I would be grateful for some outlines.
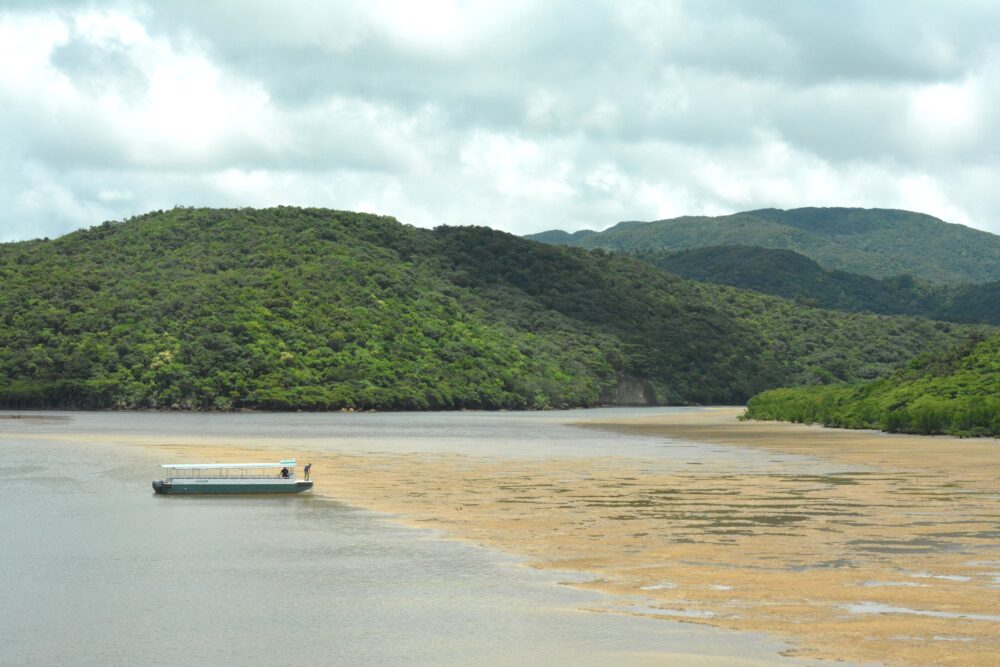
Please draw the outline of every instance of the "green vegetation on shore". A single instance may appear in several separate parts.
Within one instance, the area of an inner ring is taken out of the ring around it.
[[[758,394],[749,401],[746,417],[751,419],[780,420],[850,428],[869,428],[895,432],[973,436],[1000,436],[1000,335],[985,340],[973,341],[947,353],[922,355],[905,367],[873,382],[856,385],[833,385],[775,389]]]
[[[709,246],[733,245],[792,250],[812,259],[824,268],[880,278],[909,274],[930,282],[947,283],[982,283],[1000,280],[1000,236],[943,221],[928,215],[901,210],[846,208],[802,208],[790,210],[765,209],[715,217],[690,216],[651,222],[625,222],[600,232],[582,231],[572,235],[556,230],[528,236],[541,242],[627,252],[676,251]]]
[[[805,305],[855,312],[867,311],[885,314],[908,314],[949,321],[1000,324],[1000,280],[984,284],[946,285],[931,284],[906,275],[880,279],[845,272],[824,270],[818,263],[794,251],[744,246],[711,246],[678,252],[656,251],[636,252],[633,257],[686,278],[743,288],[792,299]]]
[[[821,310],[738,289],[683,280],[625,256],[535,243],[486,228],[415,229],[390,218],[329,210],[280,207],[263,210],[176,209],[105,224],[56,239],[0,244],[0,406],[17,407],[261,409],[388,409],[535,408],[622,403],[740,402],[766,388],[816,382],[849,382],[873,378],[921,352],[954,344],[984,327]]]

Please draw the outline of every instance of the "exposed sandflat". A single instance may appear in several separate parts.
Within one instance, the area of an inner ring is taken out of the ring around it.
[[[583,425],[624,432],[668,437],[681,440],[763,448],[779,452],[815,456],[832,461],[890,468],[911,469],[916,465],[922,472],[937,470],[949,474],[978,470],[983,466],[997,466],[1000,461],[1000,440],[987,438],[958,438],[947,436],[926,436],[882,433],[877,431],[838,429],[782,422],[760,421],[738,421],[744,408],[724,407],[654,417],[612,421],[590,420]],[[990,490],[1000,493],[1000,485],[988,480]]]

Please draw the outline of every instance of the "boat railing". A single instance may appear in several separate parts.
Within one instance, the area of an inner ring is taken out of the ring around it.
[[[295,476],[291,471],[287,477],[283,477],[280,473],[276,474],[201,474],[194,470],[187,474],[182,473],[171,475],[168,479],[189,479],[193,478],[204,479],[289,479],[295,480]]]
[[[296,462],[293,458],[273,463],[222,463],[188,464],[162,464],[161,467],[169,470],[172,474],[168,479],[280,479],[296,480],[295,471]]]

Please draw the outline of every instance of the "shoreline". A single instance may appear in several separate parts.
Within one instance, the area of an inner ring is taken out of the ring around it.
[[[536,408],[501,408],[459,407],[448,409],[429,409],[425,410],[366,408],[343,408],[323,410],[299,408],[284,410],[249,408],[245,407],[226,410],[215,408],[179,407],[136,408],[132,407],[122,408],[107,407],[103,408],[45,407],[8,407],[0,406],[0,412],[11,413],[24,413],[53,412],[109,414],[120,413],[141,413],[174,414],[180,413],[225,415],[232,414],[384,414],[408,413],[421,414],[473,412],[492,413],[561,413],[578,410],[627,409],[690,408],[694,409],[720,407],[713,405],[689,404],[667,404],[659,405],[637,404],[600,404]],[[0,418],[17,418],[19,415],[0,415]]]
[[[656,416],[631,418],[627,420],[588,420],[575,423],[579,427],[611,430],[615,432],[740,447],[751,447],[785,454],[814,456],[839,463],[905,469],[912,465],[909,456],[919,453],[921,469],[939,471],[944,474],[953,474],[958,471],[974,472],[984,464],[998,470],[996,457],[1000,457],[1000,438],[892,433],[867,429],[849,429],[791,422],[737,419],[744,407],[710,407],[697,412],[677,414],[662,418]],[[990,490],[1000,492],[1000,483],[986,485]]]
[[[78,414],[187,414],[210,415],[278,415],[301,414],[329,415],[336,414],[437,414],[470,413],[499,414],[503,413],[546,414],[559,414],[567,412],[612,409],[645,409],[680,408],[709,411],[725,411],[738,410],[742,414],[746,412],[746,406],[687,404],[648,405],[644,404],[603,404],[538,408],[502,408],[460,407],[449,409],[422,410],[369,408],[344,408],[324,410],[298,409],[281,410],[250,408],[222,410],[215,408],[178,407],[136,408],[13,407],[0,407],[0,419],[26,419],[39,418],[38,413],[52,412]],[[886,431],[875,429],[853,429],[826,425],[819,422],[806,422],[771,420],[741,419],[742,423],[799,426],[814,429],[819,428],[835,432],[888,435],[921,438],[952,438],[960,440],[986,441],[991,440],[1000,442],[1000,436],[976,436]],[[629,421],[588,420],[574,423],[579,426],[591,426],[603,423],[625,426],[641,422],[640,417]],[[718,440],[719,444],[733,444],[727,441]]]

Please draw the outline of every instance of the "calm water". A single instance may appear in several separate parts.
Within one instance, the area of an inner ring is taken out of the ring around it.
[[[734,450],[584,430],[566,424],[581,417],[609,417],[611,410],[582,413],[294,414],[217,415],[102,413],[33,413],[31,419],[0,419],[0,663],[21,665],[170,663],[232,665],[307,662],[313,664],[614,664],[647,662],[656,654],[685,655],[669,664],[692,663],[699,656],[723,657],[726,664],[800,663],[777,656],[786,646],[763,637],[674,622],[580,612],[601,598],[556,583],[569,578],[519,567],[513,557],[437,538],[433,533],[393,525],[378,515],[307,494],[291,498],[155,497],[148,482],[156,475],[156,462],[146,450],[111,443],[125,435],[218,436],[241,445],[241,439],[266,437],[307,443],[311,447],[341,451],[436,451],[533,456],[629,454],[662,458],[665,465],[683,465],[695,458],[734,456]],[[735,453],[765,466],[768,455]],[[87,443],[59,440],[67,436],[86,436]]]
[[[98,443],[103,439],[195,436],[250,448],[255,441],[291,442],[299,450],[315,449],[348,453],[384,452],[399,453],[435,452],[522,458],[629,456],[654,459],[668,469],[692,464],[715,465],[727,470],[737,463],[744,472],[781,467],[783,472],[806,472],[829,466],[823,460],[799,455],[775,454],[760,450],[583,429],[573,425],[583,421],[701,410],[705,408],[608,408],[602,409],[532,412],[345,413],[242,413],[222,414],[200,413],[25,413],[34,419],[0,420],[0,434],[10,430],[89,438]]]

